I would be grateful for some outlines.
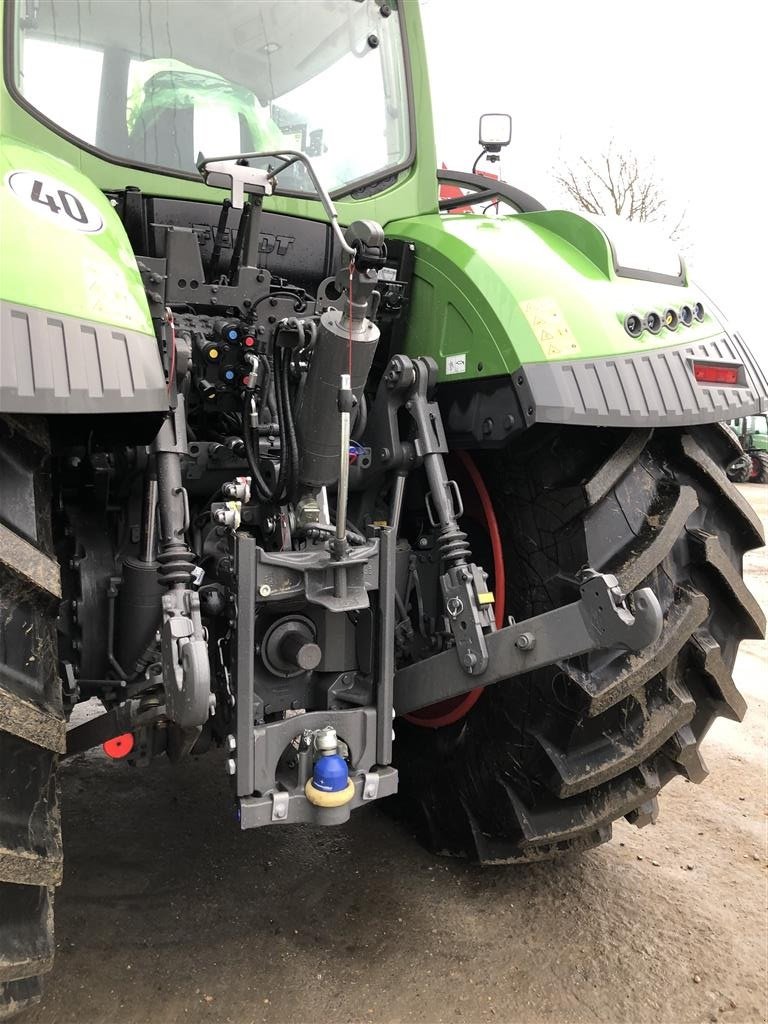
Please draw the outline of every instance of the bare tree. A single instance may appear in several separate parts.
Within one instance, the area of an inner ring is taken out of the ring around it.
[[[685,210],[676,218],[670,218],[667,202],[652,164],[644,166],[631,151],[618,152],[613,143],[596,159],[578,158],[575,163],[555,172],[555,180],[578,207],[594,215],[613,215],[640,222],[654,222],[662,225],[672,240],[679,241],[684,229]]]

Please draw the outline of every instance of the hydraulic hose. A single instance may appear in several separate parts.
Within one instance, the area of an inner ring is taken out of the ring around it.
[[[299,458],[297,433],[294,420],[290,391],[290,352],[285,349],[283,358],[281,386],[283,390],[283,398],[285,418],[284,431],[282,442],[284,453],[289,458],[289,468],[287,472],[287,499],[293,503],[297,499]]]
[[[252,396],[246,393],[243,409],[243,439],[246,456],[251,472],[253,488],[259,499],[265,502],[273,501],[273,493],[261,473],[259,465],[259,444],[258,437],[254,438],[255,432],[251,426]]]
[[[243,439],[248,463],[251,471],[255,494],[261,501],[280,504],[295,500],[296,494],[299,458],[297,434],[294,422],[289,382],[290,352],[283,348],[276,354],[273,378],[277,430],[281,447],[280,469],[274,487],[270,487],[263,476],[259,465],[260,459],[258,437],[262,434],[273,434],[272,425],[267,429],[251,426],[252,395],[246,395],[243,412]]]

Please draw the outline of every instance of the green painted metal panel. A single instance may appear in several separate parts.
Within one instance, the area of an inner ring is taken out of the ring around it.
[[[416,244],[415,274],[406,346],[409,353],[432,355],[437,361],[442,379],[457,380],[511,373],[524,363],[618,355],[702,340],[724,329],[710,309],[702,322],[632,338],[623,327],[627,313],[644,314],[699,301],[708,304],[693,285],[676,285],[616,276],[610,245],[602,231],[589,220],[563,210],[489,218],[470,214],[446,216],[430,215],[389,223],[386,234]]]
[[[28,306],[155,335],[138,267],[123,226],[107,198],[92,182],[71,165],[43,151],[7,137],[0,137],[0,299]]]

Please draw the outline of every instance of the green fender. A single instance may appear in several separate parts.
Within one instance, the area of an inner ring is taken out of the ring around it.
[[[616,275],[611,244],[596,223],[565,210],[495,217],[472,215],[427,215],[389,223],[386,235],[415,243],[415,267],[406,346],[408,353],[430,355],[438,361],[440,379],[456,381],[511,374],[521,365],[614,356],[699,341],[724,330],[703,297],[681,272],[681,285]],[[706,314],[701,322],[631,338],[624,326],[625,316],[634,312],[643,315],[702,301]]]
[[[0,222],[5,243],[0,248],[0,300],[154,335],[146,297],[136,261],[122,224],[107,198],[87,177],[62,160],[7,137],[0,139]]]
[[[91,417],[95,414],[165,413],[169,398],[163,365],[140,273],[124,228],[106,196],[89,179],[67,163],[10,138],[0,138],[0,223],[3,227],[0,248],[0,412]],[[159,425],[156,416],[146,428],[150,438]]]

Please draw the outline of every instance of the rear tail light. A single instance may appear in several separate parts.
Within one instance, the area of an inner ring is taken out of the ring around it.
[[[693,366],[695,381],[704,384],[717,384],[735,386],[739,386],[739,366],[725,365],[709,362],[694,362]]]

